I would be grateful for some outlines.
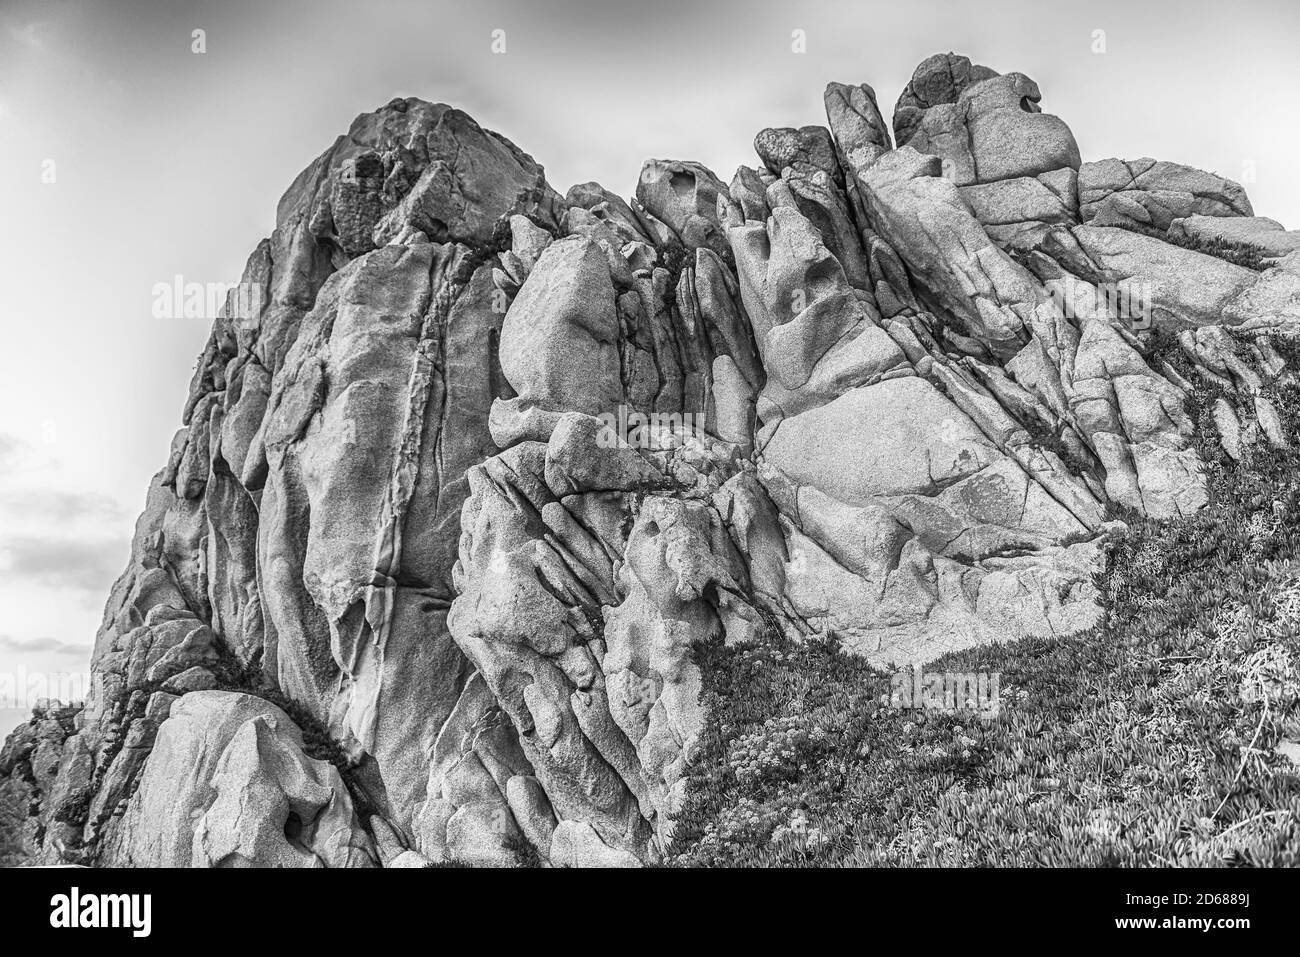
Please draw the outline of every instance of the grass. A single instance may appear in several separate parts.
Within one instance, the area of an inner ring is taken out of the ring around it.
[[[1217,239],[1203,239],[1184,236],[1176,237],[1166,234],[1161,237],[1167,242],[1181,247],[1212,256],[1236,265],[1256,271],[1262,271],[1268,267],[1264,255],[1258,248],[1246,243]]]
[[[1217,395],[1206,389],[1193,395],[1191,406],[1211,487],[1211,503],[1194,518],[1163,523],[1128,514],[1129,535],[1114,546],[1108,570],[1097,579],[1107,606],[1103,625],[1073,637],[970,649],[932,663],[925,671],[993,671],[1001,673],[1001,714],[988,721],[966,714],[889,708],[890,678],[841,651],[832,637],[795,644],[773,634],[759,642],[727,648],[719,642],[698,648],[708,721],[688,772],[688,798],[678,822],[669,862],[681,866],[1176,866],[1300,864],[1300,768],[1273,750],[1282,739],[1300,739],[1300,454],[1253,445],[1238,465],[1217,448],[1208,411]],[[1300,417],[1300,397],[1294,384],[1270,393],[1292,436]]]
[[[1261,272],[1270,267],[1263,252],[1254,246],[1246,243],[1216,238],[1206,239],[1190,236],[1175,236],[1154,227],[1132,222],[1119,227],[1159,239],[1172,245],[1214,257],[1241,267]]]

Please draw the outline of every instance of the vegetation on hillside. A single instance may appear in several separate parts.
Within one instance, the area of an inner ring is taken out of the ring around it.
[[[1101,627],[1071,637],[965,650],[928,665],[926,672],[1000,672],[1001,712],[996,718],[889,707],[890,678],[841,651],[832,637],[795,644],[776,636],[730,649],[719,643],[699,648],[709,719],[689,772],[688,799],[678,821],[670,862],[680,865],[746,866],[1300,865],[1300,518],[1300,452],[1250,444],[1239,464],[1227,458],[1216,443],[1209,410],[1218,394],[1199,387],[1190,403],[1211,488],[1211,503],[1193,518],[1162,522],[1127,514],[1128,535],[1114,546],[1108,568],[1098,579],[1107,614]],[[1294,383],[1268,392],[1293,437],[1300,417],[1300,398]]]
[[[1256,271],[1262,271],[1269,267],[1263,253],[1256,247],[1250,244],[1221,239],[1203,239],[1198,237],[1165,235],[1161,238],[1175,245],[1218,258],[1233,264]]]
[[[1127,223],[1123,228],[1159,239],[1163,242],[1206,255],[1258,272],[1269,268],[1270,264],[1261,250],[1255,246],[1248,243],[1218,238],[1206,238],[1188,235],[1176,235],[1160,229],[1135,223]]]

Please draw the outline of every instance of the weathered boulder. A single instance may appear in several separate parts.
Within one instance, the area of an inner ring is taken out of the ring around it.
[[[755,136],[754,149],[770,172],[779,177],[785,168],[806,168],[809,172],[820,171],[840,183],[844,180],[836,158],[835,145],[826,127],[806,126],[798,129],[786,128],[765,129]]]
[[[1150,309],[1157,323],[1175,325],[1204,325],[1223,321],[1229,305],[1260,280],[1259,274],[1240,266],[1125,229],[1088,224],[1072,230],[1080,245],[1097,266],[1100,277],[1120,290],[1124,299],[1142,303]],[[1198,282],[1188,283],[1183,277],[1195,275]]]
[[[908,270],[944,310],[959,320],[970,351],[1008,359],[1027,342],[1033,314],[1047,299],[1034,276],[1013,260],[992,241],[950,180],[937,175],[933,158],[920,155],[910,147],[903,147],[864,170],[855,170],[867,199],[867,215],[875,231],[888,239]]]
[[[521,402],[549,410],[569,409],[593,415],[616,408],[623,398],[619,348],[619,331],[614,288],[604,252],[596,242],[576,236],[551,244],[542,254],[507,313],[502,334],[501,365]]]
[[[1278,222],[1267,217],[1245,216],[1223,217],[1194,213],[1190,216],[1172,220],[1167,230],[1168,238],[1203,247],[1217,244],[1245,246],[1268,258],[1282,258],[1300,249],[1300,231],[1288,231]]]
[[[404,156],[387,176],[408,175],[423,167],[399,204],[386,213],[374,228],[374,243],[378,246],[400,238],[407,230],[417,230],[434,242],[488,243],[500,218],[520,214],[554,222],[561,200],[545,182],[543,169],[507,139],[483,129],[462,111],[440,104],[432,106],[408,99],[408,109],[428,114],[421,117],[421,126],[427,128],[422,140],[414,140],[414,169],[405,169]]]
[[[667,228],[668,234],[654,237],[661,242],[674,238],[688,249],[708,248],[725,258],[729,251],[719,220],[718,197],[726,192],[726,187],[710,170],[696,162],[652,159],[644,164],[637,184],[636,197],[639,206],[651,221]]]
[[[1035,83],[1021,73],[998,75],[982,67],[973,67],[966,58],[940,55],[929,59],[920,65],[896,107],[894,125],[897,145],[941,158],[943,175],[961,186],[1034,176],[1064,169],[1077,170],[1082,162],[1073,135],[1063,121],[1040,111],[1041,92]]]
[[[1132,161],[1109,159],[1082,164],[1079,168],[1078,188],[1080,212],[1083,222],[1098,226],[1138,226],[1163,231],[1176,219],[1197,215],[1221,217],[1252,216],[1253,211],[1243,188],[1231,180],[1179,164],[1144,158]]]
[[[895,105],[893,128],[899,147],[910,139],[924,112],[934,106],[954,103],[963,91],[972,84],[997,76],[997,72],[988,67],[973,64],[969,58],[953,53],[931,55],[918,65]]]
[[[306,756],[300,730],[279,707],[248,695],[209,691],[188,694],[173,706],[169,717],[162,724],[139,786],[102,852],[101,862],[112,866],[198,867],[343,867],[372,865],[375,859],[371,842],[354,814],[352,799],[337,771],[329,763]]]
[[[1078,221],[1075,172],[1067,167],[1032,177],[1020,177],[962,187],[959,192],[980,222],[986,226],[1008,226],[1019,223],[1032,222],[1051,224],[1070,224]]]

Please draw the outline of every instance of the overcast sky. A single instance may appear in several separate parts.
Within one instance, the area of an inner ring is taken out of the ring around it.
[[[827,81],[871,82],[887,115],[916,63],[931,53],[956,50],[1001,72],[1020,70],[1039,82],[1045,110],[1067,119],[1086,159],[1151,155],[1243,178],[1257,212],[1300,227],[1300,192],[1294,185],[1300,141],[1300,2],[1241,2],[843,2],[445,2],[0,0],[0,568],[0,673],[83,671],[109,586],[126,562],[130,532],[149,478],[165,459],[194,362],[208,332],[206,320],[152,318],[152,289],[158,281],[235,282],[249,251],[271,230],[276,202],[295,175],[361,113],[408,94],[459,106],[539,159],[556,189],[593,179],[627,196],[645,157],[699,159],[728,180],[739,163],[753,164],[752,137],[762,127],[824,123],[820,95]],[[0,710],[0,734],[17,722],[20,712]],[[795,30],[805,31],[806,53],[791,50]],[[505,54],[492,52],[495,30],[504,30]],[[193,31],[202,29],[206,52],[194,53]]]

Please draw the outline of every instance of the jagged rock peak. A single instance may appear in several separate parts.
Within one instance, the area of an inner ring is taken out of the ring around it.
[[[929,56],[917,66],[895,105],[893,125],[897,142],[901,145],[909,140],[922,113],[933,106],[956,103],[960,94],[974,83],[1000,75],[989,67],[973,64],[968,57],[950,52]]]

